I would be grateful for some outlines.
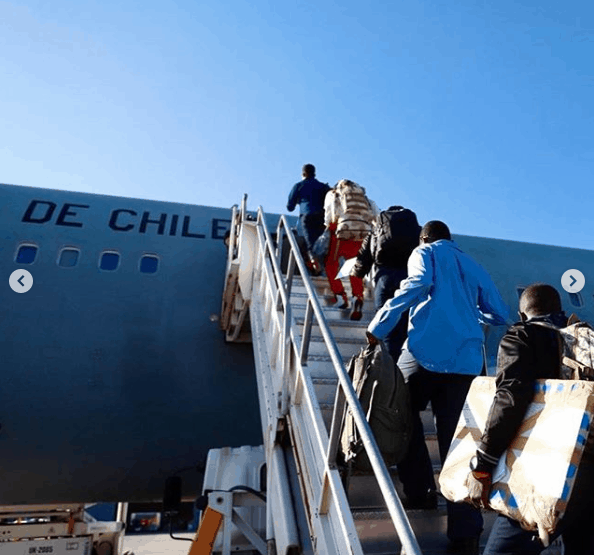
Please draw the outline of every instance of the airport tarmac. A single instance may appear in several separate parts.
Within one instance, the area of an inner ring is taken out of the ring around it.
[[[189,541],[180,541],[172,539],[168,534],[132,534],[124,537],[124,552],[132,552],[136,555],[187,555],[191,544]],[[559,541],[557,541],[546,550],[542,555],[562,555],[563,549]],[[422,552],[428,555],[445,554],[445,549],[434,546]],[[184,537],[190,539],[194,538],[194,533],[180,533],[175,535],[180,537]]]
[[[191,544],[189,541],[174,540],[167,534],[131,534],[124,537],[124,552],[132,552],[136,555],[187,555]],[[175,536],[190,539],[194,539],[194,533],[176,533]]]

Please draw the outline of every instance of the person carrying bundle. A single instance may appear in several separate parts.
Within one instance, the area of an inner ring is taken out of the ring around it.
[[[514,439],[534,396],[536,379],[559,379],[561,375],[561,355],[559,330],[568,326],[568,319],[563,311],[559,294],[555,288],[546,284],[533,284],[524,290],[520,299],[520,321],[509,329],[500,342],[495,396],[476,455],[471,462],[467,483],[471,502],[476,508],[487,507],[494,469],[500,458]],[[566,511],[554,534],[550,537],[551,541],[561,534],[563,539],[565,555],[590,555],[594,553],[594,529],[592,525],[591,504],[594,497],[594,453],[592,447],[593,438],[589,436],[577,473]],[[509,554],[538,555],[546,548],[537,533],[523,529],[519,522],[500,514],[496,518],[483,555],[504,555]],[[547,459],[541,462],[547,466]]]
[[[326,227],[331,233],[330,244],[325,264],[326,272],[333,296],[330,300],[331,305],[338,303],[338,298],[342,297],[342,302],[338,307],[345,309],[349,307],[348,297],[340,280],[336,279],[338,272],[341,258],[348,259],[356,257],[364,239],[370,232],[379,212],[374,202],[367,198],[364,188],[352,181],[345,179],[338,181],[337,185],[326,194],[324,205],[324,222]],[[353,308],[350,316],[351,320],[360,320],[362,316],[363,298],[363,283],[362,278],[350,275],[350,280],[353,298]]]

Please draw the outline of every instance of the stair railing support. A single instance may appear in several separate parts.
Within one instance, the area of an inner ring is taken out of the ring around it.
[[[306,499],[313,509],[313,525],[320,533],[329,524],[343,535],[341,541],[351,546],[354,553],[361,553],[360,545],[356,546],[356,533],[351,515],[344,513],[345,507],[340,504],[347,500],[336,470],[336,457],[344,408],[348,405],[353,414],[355,424],[361,435],[366,451],[402,545],[408,555],[421,555],[421,551],[393,485],[366,418],[362,410],[310,279],[296,240],[285,216],[280,217],[277,230],[277,244],[275,245],[267,228],[262,207],[258,209],[257,228],[258,245],[262,252],[262,267],[267,267],[268,291],[272,292],[277,313],[275,332],[278,336],[280,363],[277,367],[276,377],[272,374],[273,395],[280,393],[280,406],[275,406],[276,423],[270,422],[267,451],[279,448],[278,437],[274,431],[287,414],[291,414],[290,394],[291,388],[300,384],[305,402],[302,409],[294,414],[295,418],[306,426],[302,432],[311,434],[311,448],[301,439],[299,445],[314,457],[314,463],[308,472],[316,480],[314,485],[305,489],[314,494],[318,499]],[[319,328],[338,378],[337,398],[329,437],[323,424],[312,381],[306,364],[310,343],[314,317]],[[299,334],[294,326],[289,295],[295,272],[297,266],[308,296],[304,326]],[[281,273],[282,242],[284,232],[290,249],[288,273],[286,277]],[[320,522],[320,515],[335,514],[339,519],[335,521]],[[246,195],[241,204],[241,222],[246,220]],[[332,545],[333,539],[329,538],[318,538],[318,543]],[[293,361],[296,368],[295,380],[289,381]]]
[[[318,324],[339,379],[339,388],[343,390],[345,400],[353,414],[356,426],[360,433],[367,454],[394,525],[404,549],[408,555],[421,555],[420,547],[409,522],[401,502],[395,491],[391,478],[376,443],[364,413],[359,403],[350,378],[344,367],[343,362],[320,305],[308,275],[303,259],[300,255],[296,257],[296,262],[300,272],[317,320]],[[289,231],[285,215],[280,219],[287,232],[287,238],[294,253],[300,253],[295,237]],[[335,464],[335,459],[332,461],[326,460],[326,464]],[[258,212],[263,214],[261,206]],[[331,454],[329,449],[327,455]]]

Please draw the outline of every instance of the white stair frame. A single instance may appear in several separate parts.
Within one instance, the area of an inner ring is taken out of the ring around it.
[[[345,554],[364,555],[336,462],[341,422],[345,404],[351,409],[389,513],[402,545],[402,553],[421,555],[420,548],[360,405],[300,253],[298,245],[285,216],[280,217],[274,242],[267,227],[263,209],[259,207],[256,221],[246,220],[246,195],[239,210],[234,207],[233,211],[225,291],[223,297],[223,327],[227,333],[227,340],[232,341],[239,336],[244,317],[249,307],[249,311],[268,475],[267,502],[268,523],[267,538],[274,538],[278,555],[286,555],[299,548],[299,540],[295,515],[290,496],[283,451],[279,443],[280,435],[287,431],[290,435],[293,453],[299,472],[301,495],[309,525],[314,552],[323,555]],[[307,362],[313,320],[319,327],[338,379],[337,393],[330,434],[326,429]],[[299,269],[308,296],[304,324],[298,327],[292,315],[290,298],[295,266]],[[256,246],[258,252],[252,253],[251,276],[240,275],[242,242],[250,235],[249,244]],[[282,275],[280,261],[283,237],[287,237],[290,250],[287,274]]]

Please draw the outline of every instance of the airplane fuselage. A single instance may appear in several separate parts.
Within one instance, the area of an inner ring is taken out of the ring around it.
[[[252,345],[226,343],[218,324],[227,252],[223,239],[231,221],[229,209],[5,185],[0,185],[2,234],[0,259],[5,285],[0,289],[3,312],[0,329],[3,384],[0,390],[0,450],[1,464],[0,498],[4,504],[20,504],[83,501],[160,501],[166,477],[183,469],[185,498],[199,494],[202,476],[195,468],[204,461],[209,448],[262,443]],[[488,270],[514,312],[522,288],[538,280],[558,286],[568,313],[575,312],[584,320],[594,321],[594,252],[590,251],[466,236],[453,236],[462,248]],[[562,273],[576,267],[586,276],[586,288],[578,295],[570,295],[559,287]],[[9,277],[15,269],[30,271],[34,281],[28,293],[16,294],[9,286]],[[496,349],[504,328],[488,330],[487,345],[490,373],[494,372]],[[275,227],[278,217],[270,216],[268,224]]]

